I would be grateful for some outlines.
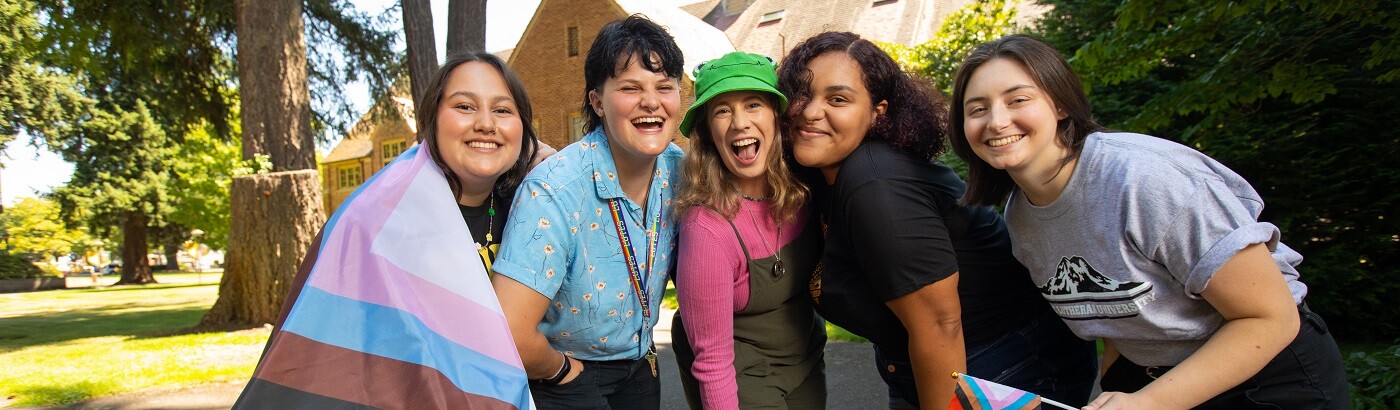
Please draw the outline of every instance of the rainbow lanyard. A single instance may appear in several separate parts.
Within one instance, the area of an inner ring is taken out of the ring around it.
[[[659,233],[658,229],[659,221],[663,212],[658,212],[648,233],[649,241],[646,265],[646,273],[644,277],[640,263],[637,259],[631,245],[627,227],[624,221],[625,217],[622,212],[621,200],[617,197],[608,201],[612,216],[617,230],[623,256],[626,261],[629,270],[631,282],[638,296],[645,319],[649,320],[650,316],[649,305],[649,295],[646,290],[647,282],[654,267],[655,255]],[[657,205],[664,209],[664,205]]]

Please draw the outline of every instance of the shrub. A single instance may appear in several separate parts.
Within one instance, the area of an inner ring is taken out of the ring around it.
[[[1352,353],[1345,361],[1351,388],[1352,407],[1356,409],[1400,409],[1400,342],[1393,346],[1373,353],[1359,352]]]
[[[36,278],[41,277],[44,273],[36,266],[23,257],[4,252],[0,252],[0,279],[19,279]]]

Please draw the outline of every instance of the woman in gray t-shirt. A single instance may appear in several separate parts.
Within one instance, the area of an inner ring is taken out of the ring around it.
[[[955,78],[950,124],[955,151],[970,165],[969,186],[962,201],[973,206],[1007,201],[1006,213],[1015,255],[1026,267],[1052,307],[1080,337],[1104,339],[1102,393],[1086,409],[1181,408],[1246,408],[1262,402],[1284,408],[1346,408],[1349,400],[1339,352],[1324,323],[1302,303],[1307,290],[1295,270],[1302,257],[1279,241],[1278,227],[1257,220],[1264,203],[1247,181],[1215,160],[1180,144],[1144,135],[1106,132],[1094,122],[1080,81],[1053,47],[1030,36],[1014,35],[978,46],[964,62]]]

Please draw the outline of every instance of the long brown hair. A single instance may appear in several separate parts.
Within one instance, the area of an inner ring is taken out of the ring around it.
[[[533,114],[532,107],[522,82],[498,56],[487,52],[469,52],[449,56],[447,60],[434,74],[421,101],[415,108],[418,141],[423,145],[422,149],[427,149],[433,161],[442,171],[448,182],[455,201],[461,194],[461,181],[446,164],[438,148],[437,122],[439,106],[453,70],[468,62],[481,62],[493,66],[503,78],[513,99],[522,122],[523,133],[520,154],[511,169],[497,179],[492,189],[495,194],[504,198],[512,198],[516,189],[527,172],[538,148],[537,135],[533,127]]]
[[[1066,112],[1066,118],[1059,121],[1056,134],[1057,143],[1067,148],[1069,153],[1059,161],[1062,166],[1078,158],[1088,134],[1105,129],[1094,121],[1088,100],[1080,80],[1057,50],[1052,46],[1034,37],[1021,34],[1013,34],[977,46],[962,63],[955,76],[949,123],[953,149],[969,166],[968,188],[960,202],[970,206],[996,205],[1005,200],[1015,185],[1007,171],[996,169],[976,155],[969,144],[964,127],[964,108],[963,101],[972,74],[985,63],[1002,58],[1017,62],[1026,70],[1037,86],[1044,91],[1056,109]]]
[[[681,217],[693,207],[700,206],[709,208],[732,220],[739,210],[740,194],[737,188],[734,174],[726,168],[712,137],[709,122],[706,118],[699,118],[694,124],[691,137],[691,149],[683,161],[684,176],[675,201],[677,216]],[[779,135],[772,136],[765,165],[766,181],[770,189],[769,208],[770,217],[779,224],[791,223],[806,204],[809,194],[805,185],[798,183],[785,160],[782,130],[776,122],[780,114],[777,98],[770,94],[764,93],[769,107],[773,110],[774,129]],[[702,112],[708,112],[709,107],[704,107]]]

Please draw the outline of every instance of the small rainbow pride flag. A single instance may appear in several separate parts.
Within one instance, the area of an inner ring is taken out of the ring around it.
[[[425,151],[414,146],[357,189],[331,217],[302,266],[253,377],[235,404],[234,409],[388,408],[437,409],[533,409],[527,378],[501,309],[445,178]]]
[[[1042,404],[1048,404],[1070,410],[1077,409],[1048,399],[1043,398],[1036,394],[964,374],[954,372],[951,376],[957,380],[954,397],[949,406],[949,410],[1037,410],[1042,409]]]

